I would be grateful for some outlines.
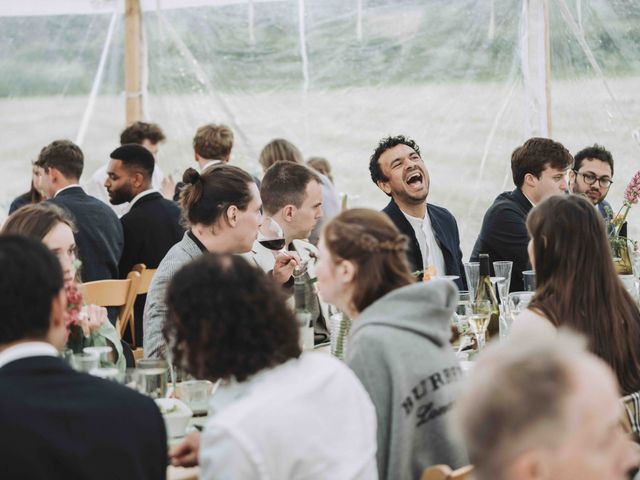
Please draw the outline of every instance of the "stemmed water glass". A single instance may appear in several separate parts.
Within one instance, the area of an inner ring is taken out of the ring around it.
[[[497,279],[497,287],[500,300],[500,339],[506,338],[509,328],[508,322],[509,322],[508,298],[513,262],[511,261],[495,261],[493,264],[494,269]]]
[[[479,283],[480,275],[480,262],[465,262],[464,267],[467,283],[468,288],[471,298],[474,299],[476,295],[476,291]]]
[[[475,301],[470,303],[471,314],[468,317],[468,321],[472,331],[475,335],[479,352],[484,348],[486,341],[486,333],[492,312],[492,306],[490,300],[482,300],[480,301]]]

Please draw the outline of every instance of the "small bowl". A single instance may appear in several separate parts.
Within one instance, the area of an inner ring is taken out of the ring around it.
[[[189,407],[183,402],[174,398],[161,398],[155,400],[163,416],[168,437],[172,438],[184,436],[188,425],[193,413]]]

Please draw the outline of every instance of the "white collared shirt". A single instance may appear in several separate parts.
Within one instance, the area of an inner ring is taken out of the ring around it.
[[[217,165],[224,163],[224,160],[214,159],[212,160],[207,160],[207,161],[200,169],[201,174],[203,172],[208,168],[212,166]]]
[[[68,189],[76,187],[78,187],[82,188],[80,184],[76,183],[77,184],[72,184],[64,187],[56,191],[54,195],[54,198],[61,192]]]
[[[529,202],[531,203],[532,207],[534,207],[537,205],[524,193],[525,192],[521,190],[522,193]]]
[[[402,212],[409,222],[414,230],[420,249],[423,261],[423,270],[432,265],[436,268],[436,275],[441,276],[446,275],[444,257],[434,235],[428,212],[425,212],[425,217],[421,219]]]
[[[0,368],[11,362],[22,359],[27,358],[41,356],[58,356],[58,351],[50,343],[42,341],[32,341],[30,342],[23,342],[7,348],[0,353]]]
[[[129,205],[129,209],[141,198],[148,195],[152,193],[159,192],[156,188],[151,188],[139,193],[130,201]]]

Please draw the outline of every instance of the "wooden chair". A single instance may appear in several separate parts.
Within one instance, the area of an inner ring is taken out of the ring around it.
[[[436,465],[427,468],[423,473],[420,480],[470,480],[473,469],[472,465],[465,466],[453,471],[446,465]]]
[[[624,407],[623,415],[621,421],[623,428],[631,437],[636,443],[640,443],[640,392],[636,392],[622,398],[622,402]]]
[[[156,271],[156,269],[148,269],[144,263],[140,263],[132,266],[132,272],[138,272],[140,275],[140,281],[138,284],[138,289],[136,295],[147,294]],[[135,316],[133,308],[131,314],[127,322],[129,326],[131,335],[132,343],[134,347],[138,346],[135,336]],[[138,349],[134,350],[135,355]]]
[[[138,272],[130,272],[126,279],[120,280],[103,280],[83,283],[79,286],[83,294],[84,299],[87,304],[93,304],[105,307],[120,307],[116,325],[116,329],[121,337],[125,329],[127,320],[130,316],[133,308],[134,301],[136,297],[139,283],[141,277]]]

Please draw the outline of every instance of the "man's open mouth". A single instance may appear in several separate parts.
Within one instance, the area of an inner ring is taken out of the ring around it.
[[[406,179],[406,183],[413,188],[417,190],[418,189],[422,188],[424,182],[423,181],[423,176],[421,172],[417,171],[415,171],[408,175]]]

